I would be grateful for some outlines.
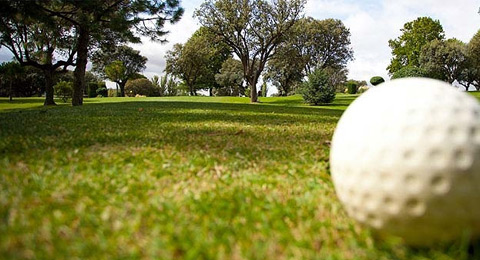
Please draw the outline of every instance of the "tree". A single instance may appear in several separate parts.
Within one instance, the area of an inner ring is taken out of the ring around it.
[[[470,41],[467,46],[467,63],[466,68],[463,72],[461,76],[461,82],[467,89],[471,84],[475,87],[477,91],[480,91],[480,29]]]
[[[156,75],[152,77],[150,81],[151,81],[152,85],[157,89],[158,95],[159,96],[166,96],[167,88],[167,84],[166,75],[161,77],[160,77]]]
[[[61,18],[64,23],[69,23],[75,27],[77,36],[75,45],[77,49],[77,58],[75,71],[74,92],[72,100],[73,105],[83,105],[83,94],[85,87],[85,82],[84,78],[88,59],[88,54],[95,46],[109,44],[111,47],[120,42],[140,42],[140,38],[136,35],[146,36],[155,41],[165,42],[165,35],[169,32],[163,29],[166,22],[174,23],[179,21],[184,11],[180,6],[180,0],[167,0],[163,1],[159,0],[105,0],[101,1],[89,0],[82,1],[72,0],[64,0],[55,5],[46,4],[55,1],[36,0],[34,1],[28,1],[32,9],[42,10],[51,16]]]
[[[9,97],[10,95],[16,97],[22,97],[41,96],[45,91],[45,82],[44,75],[42,71],[34,67],[26,66],[28,67],[21,67],[20,73],[16,73],[13,81],[10,81],[8,76],[0,74],[0,96],[5,97]],[[5,63],[0,66],[0,70],[4,70],[2,68]],[[10,89],[10,83],[12,84]]]
[[[166,56],[167,64],[165,71],[170,74],[176,76],[184,81],[188,88],[191,96],[197,95],[197,90],[202,89],[209,89],[210,95],[212,95],[213,88],[216,86],[215,76],[220,70],[224,61],[231,57],[231,52],[229,47],[225,44],[214,34],[207,27],[200,27],[188,40],[185,44],[178,44],[174,45],[172,50],[167,52]]]
[[[9,87],[8,88],[8,92],[9,100],[12,101],[13,99],[13,87],[14,83],[19,77],[23,72],[23,69],[21,65],[17,62],[11,61],[13,62],[5,62],[1,64],[0,65],[0,79],[3,83],[7,83]]]
[[[455,80],[460,81],[461,75],[467,64],[467,49],[466,44],[456,39],[449,39],[446,41],[438,40],[434,40],[424,46],[420,58],[420,66],[428,72],[429,77],[443,80],[452,84]]]
[[[391,75],[404,67],[420,67],[420,63],[419,59],[421,54],[422,48],[427,44],[434,40],[442,40],[445,38],[443,28],[439,21],[428,17],[420,17],[413,21],[406,23],[401,31],[402,31],[402,35],[393,40],[389,40],[389,45],[392,50],[392,57],[391,62],[387,69]]]
[[[429,75],[428,71],[422,68],[411,66],[406,66],[397,71],[392,75],[391,79],[396,79],[410,77],[428,77]]]
[[[225,42],[241,60],[245,78],[250,89],[252,102],[258,102],[256,85],[261,74],[265,67],[267,61],[273,57],[275,48],[284,40],[284,36],[288,34],[295,23],[301,18],[303,10],[305,4],[305,0],[273,0],[269,2],[262,0],[207,0],[195,12],[195,16],[199,18],[200,23],[211,30]]]
[[[376,86],[380,84],[385,82],[386,81],[382,78],[384,77],[379,76],[375,76],[370,79],[370,83],[374,86]]]
[[[317,20],[309,17],[301,20],[295,26],[295,32],[292,36],[291,40],[293,45],[297,47],[300,53],[305,59],[305,72],[307,75],[318,69],[324,69],[328,67],[335,69],[344,69],[349,61],[353,60],[353,51],[350,45],[350,31],[345,26],[341,20],[333,19]]]
[[[344,84],[347,80],[347,78],[348,70],[345,68],[341,69],[328,67],[323,69],[322,69],[328,76],[330,84],[335,87],[337,93],[338,92],[343,93],[344,91]]]
[[[2,2],[0,6],[0,45],[10,50],[17,62],[22,66],[31,66],[39,69],[44,73],[46,97],[43,105],[55,105],[54,98],[54,76],[59,73],[66,71],[68,66],[75,65],[74,60],[77,47],[74,43],[76,35],[74,28],[70,25],[62,23],[56,18],[50,16],[41,9],[33,8],[30,1],[11,0]],[[51,7],[59,4],[57,2],[45,1],[44,5]]]
[[[264,76],[264,80],[271,82],[277,89],[280,96],[285,96],[292,94],[292,90],[295,86],[300,84],[304,76],[303,70],[305,66],[304,59],[298,51],[297,49],[293,48],[287,43],[280,45],[277,49],[276,55],[268,62]]]
[[[193,96],[197,95],[197,81],[206,69],[208,61],[208,50],[205,45],[199,47],[198,53],[196,48],[191,41],[189,45],[175,44],[172,50],[168,51],[165,56],[166,62],[166,67],[165,72],[173,75],[181,79],[188,88],[189,94]]]
[[[212,95],[212,91],[216,84],[215,76],[219,71],[224,61],[230,57],[231,53],[229,47],[221,41],[218,37],[205,27],[200,27],[189,39],[184,45],[180,44],[174,45],[173,49],[166,54],[166,72],[175,76],[183,80],[188,87],[190,95],[196,95],[198,89],[209,89],[210,95]]]
[[[328,69],[330,76],[342,76],[344,71],[346,76],[346,64],[353,59],[353,52],[350,46],[350,32],[340,20],[333,19],[317,20],[309,17],[301,19],[292,27],[292,32],[286,35],[286,40],[277,46],[275,56],[267,63],[267,70],[264,76],[277,87],[280,95],[286,95],[291,92],[292,87],[299,84],[305,75],[310,74],[313,70],[320,69]],[[336,86],[343,85],[343,81],[335,83]],[[339,80],[344,77],[334,77]]]
[[[128,46],[122,45],[110,50],[99,51],[94,54],[93,61],[93,70],[103,76],[107,76],[111,80],[117,83],[120,90],[120,96],[124,98],[125,94],[124,87],[128,80],[136,77],[139,72],[143,71],[146,67],[147,58],[141,55],[139,51],[135,50]],[[109,73],[107,74],[107,66]]]
[[[335,90],[335,86],[331,82],[328,73],[324,70],[318,69],[308,75],[308,81],[304,83],[304,85],[301,91],[303,97],[306,102],[312,105],[326,104],[333,102],[336,96]]]
[[[217,89],[217,94],[219,95],[234,96],[245,95],[245,89],[243,85],[244,81],[243,72],[243,67],[241,61],[232,58],[228,58],[223,64],[219,72],[215,75],[215,79],[218,84],[221,88]]]

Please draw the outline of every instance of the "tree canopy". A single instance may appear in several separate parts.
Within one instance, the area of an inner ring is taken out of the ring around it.
[[[434,40],[442,40],[446,37],[442,26],[438,20],[434,20],[429,17],[418,17],[416,20],[406,23],[401,31],[403,32],[397,39],[389,40],[389,45],[392,50],[392,57],[390,65],[387,68],[390,74],[393,74],[404,67],[420,67],[420,57],[423,47]]]
[[[301,20],[295,27],[295,33],[292,37],[292,44],[298,48],[302,56],[305,57],[305,70],[306,74],[310,74],[313,70],[322,69],[329,67],[337,69],[344,69],[349,61],[353,60],[353,51],[350,45],[350,30],[346,28],[342,21],[337,19],[333,19],[317,20],[309,17]]]
[[[463,70],[466,69],[467,63],[467,49],[466,44],[456,39],[449,39],[445,41],[441,40],[434,40],[424,46],[420,58],[420,66],[428,72],[428,76],[432,78],[436,78],[450,83],[451,84],[456,80],[460,81]]]
[[[226,43],[241,60],[244,72],[244,76],[251,90],[251,102],[257,102],[257,91],[256,86],[259,78],[268,60],[274,56],[276,47],[284,40],[284,36],[289,33],[292,27],[302,16],[306,0],[275,0],[271,1],[259,0],[207,0],[195,11],[195,15],[199,20],[202,25],[210,29]]]
[[[125,97],[125,85],[129,79],[136,76],[136,74],[144,70],[146,67],[147,58],[141,55],[140,52],[126,45],[122,45],[111,50],[97,51],[93,58],[93,70],[102,75],[117,83],[121,90],[120,96]]]
[[[53,81],[54,75],[60,72],[59,69],[66,71],[68,66],[75,65],[74,61],[77,50],[77,46],[74,44],[76,35],[75,30],[72,26],[61,22],[58,18],[50,16],[41,10],[33,8],[30,1],[11,0],[2,2],[0,6],[0,45],[6,48],[11,52],[18,63],[23,66],[33,66],[43,71],[45,80],[46,99],[43,105],[55,105],[54,98]],[[45,5],[51,6],[55,5],[55,3],[46,2]]]
[[[217,94],[221,95],[232,96],[245,95],[245,90],[243,86],[244,80],[242,63],[238,60],[230,58],[223,63],[221,68],[219,72],[215,75],[215,79],[217,83],[222,87],[217,90]]]
[[[215,76],[220,70],[223,62],[231,56],[230,48],[226,45],[214,34],[207,27],[200,27],[185,44],[178,44],[174,45],[173,49],[167,52],[166,57],[166,72],[175,76],[184,81],[189,90],[190,95],[196,95],[198,89],[212,89],[216,83]]]
[[[467,68],[462,75],[462,79],[465,84],[472,85],[480,92],[480,29],[470,41],[467,46]]]

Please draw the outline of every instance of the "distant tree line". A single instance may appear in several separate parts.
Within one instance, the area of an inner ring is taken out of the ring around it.
[[[23,67],[35,67],[42,75],[44,83],[43,89],[46,94],[45,105],[53,105],[55,79],[58,75],[67,72],[69,66],[74,66],[72,90],[72,105],[77,106],[83,104],[83,98],[86,88],[86,68],[89,57],[98,50],[105,52],[116,50],[116,46],[127,43],[140,43],[140,36],[148,37],[153,40],[164,42],[167,31],[163,29],[166,22],[175,23],[181,18],[183,11],[178,0],[157,1],[145,0],[106,0],[102,1],[42,0],[25,1],[21,0],[4,0],[0,6],[0,45],[11,51],[16,61]],[[123,80],[119,79],[119,83],[123,85]],[[117,68],[120,72],[123,68]]]
[[[480,29],[467,44],[455,38],[445,39],[445,34],[442,26],[439,21],[428,17],[420,17],[413,21],[406,23],[401,31],[403,33],[396,39],[389,40],[389,45],[392,50],[392,59],[390,64],[387,68],[393,79],[405,77],[427,77],[442,80],[451,84],[455,82],[465,87],[467,91],[473,86],[478,91],[480,91]]]

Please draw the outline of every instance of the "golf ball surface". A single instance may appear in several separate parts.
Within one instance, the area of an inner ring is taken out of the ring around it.
[[[390,81],[369,90],[354,101],[344,113],[338,124],[333,137],[330,157],[332,177],[338,197],[351,217],[374,229],[377,233],[402,237],[407,244],[422,246],[459,239],[466,233],[478,237],[480,233],[480,106],[477,100],[468,94],[461,92],[444,82],[423,78],[409,78]]]

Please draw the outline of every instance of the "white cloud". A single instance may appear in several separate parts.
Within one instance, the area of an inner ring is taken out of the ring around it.
[[[329,18],[335,18],[343,20],[346,26],[350,28],[352,45],[354,52],[355,60],[348,65],[350,72],[349,77],[361,80],[368,80],[375,75],[387,76],[386,68],[390,62],[391,56],[388,40],[398,37],[404,24],[421,16],[429,16],[440,21],[444,28],[447,38],[455,37],[465,42],[469,41],[480,27],[480,16],[477,12],[480,5],[476,0],[458,0],[454,1],[448,0],[364,0],[360,1],[346,0],[309,0],[306,10],[307,15],[320,19]]]

